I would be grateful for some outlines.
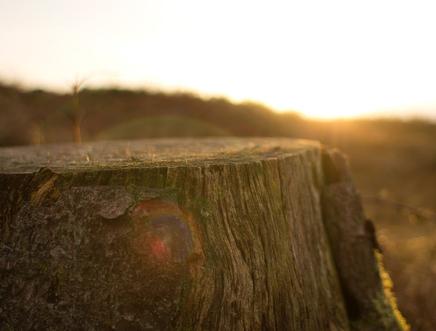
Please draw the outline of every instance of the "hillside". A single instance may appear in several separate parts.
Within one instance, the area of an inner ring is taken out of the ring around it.
[[[298,122],[302,121],[296,114],[279,115],[262,105],[251,103],[234,104],[222,98],[203,99],[189,94],[170,94],[112,89],[92,90],[82,90],[76,99],[69,95],[57,94],[40,90],[27,91],[8,86],[0,86],[0,114],[1,122],[0,145],[15,145],[47,142],[72,141],[72,127],[73,117],[80,112],[81,122],[81,128],[83,140],[94,140],[105,132],[118,125],[149,117],[155,118],[162,116],[184,118],[195,121],[196,126],[201,122],[207,128],[214,127],[220,131],[232,136],[290,136],[295,135]],[[175,127],[167,132],[166,136],[185,136],[190,128],[179,129]],[[141,137],[155,137],[155,131],[144,130]],[[217,135],[216,130],[211,129],[211,135]],[[129,133],[127,129],[124,138],[129,138]],[[291,117],[293,121],[283,120]]]

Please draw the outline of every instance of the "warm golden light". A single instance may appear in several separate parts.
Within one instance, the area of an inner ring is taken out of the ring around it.
[[[435,117],[436,91],[436,45],[433,41],[436,22],[433,18],[436,6],[432,1],[368,1],[362,2],[338,1],[235,1],[225,0],[217,2],[190,0],[129,1],[110,3],[95,0],[92,6],[85,0],[59,3],[53,0],[43,0],[34,4],[7,2],[1,5],[5,18],[0,21],[0,28],[9,33],[0,35],[0,41],[3,46],[0,62],[0,77],[10,77],[34,84],[57,88],[64,88],[78,75],[89,78],[89,84],[114,84],[132,86],[154,86],[167,89],[179,89],[198,92],[208,95],[223,95],[235,100],[249,100],[259,101],[281,110],[298,110],[309,116],[325,118],[359,116],[401,107],[406,113],[420,104],[421,114]]]

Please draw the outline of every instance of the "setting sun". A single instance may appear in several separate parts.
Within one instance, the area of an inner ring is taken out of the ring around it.
[[[105,1],[78,1],[62,4],[53,0],[34,2],[4,2],[1,6],[2,18],[0,26],[4,32],[0,37],[2,50],[0,77],[32,86],[38,85],[58,89],[66,89],[76,77],[86,78],[88,85],[113,85],[137,87],[154,87],[169,90],[185,90],[212,96],[221,95],[237,101],[250,100],[261,102],[278,110],[295,110],[311,117],[331,118],[370,115],[390,110],[399,111],[398,115],[412,115],[411,110],[423,116],[434,117],[436,64],[434,4],[430,2],[367,1],[359,3],[344,1],[304,1],[299,2],[279,1],[228,1],[212,2],[191,0],[183,1],[134,1],[112,2],[110,9]],[[28,25],[23,29],[22,20]]]

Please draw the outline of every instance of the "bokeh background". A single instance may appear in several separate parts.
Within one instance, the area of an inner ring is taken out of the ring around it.
[[[366,1],[361,3],[338,1],[186,1],[157,0],[153,1],[85,1],[63,2],[51,0],[0,1],[0,147],[64,142],[83,143],[99,140],[174,137],[237,136],[288,137],[314,139],[341,149],[349,156],[355,181],[361,193],[367,215],[376,225],[387,268],[392,278],[400,309],[414,330],[436,330],[436,82],[435,5],[430,1]]]

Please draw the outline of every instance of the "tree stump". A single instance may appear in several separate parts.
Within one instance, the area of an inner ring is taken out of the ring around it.
[[[351,182],[346,163],[340,153],[324,149],[316,142],[285,139],[229,139],[155,140],[97,143],[78,145],[54,145],[0,149],[0,324],[4,330],[378,330],[402,330],[397,315],[385,295],[375,254],[373,232],[368,230],[358,196]]]

